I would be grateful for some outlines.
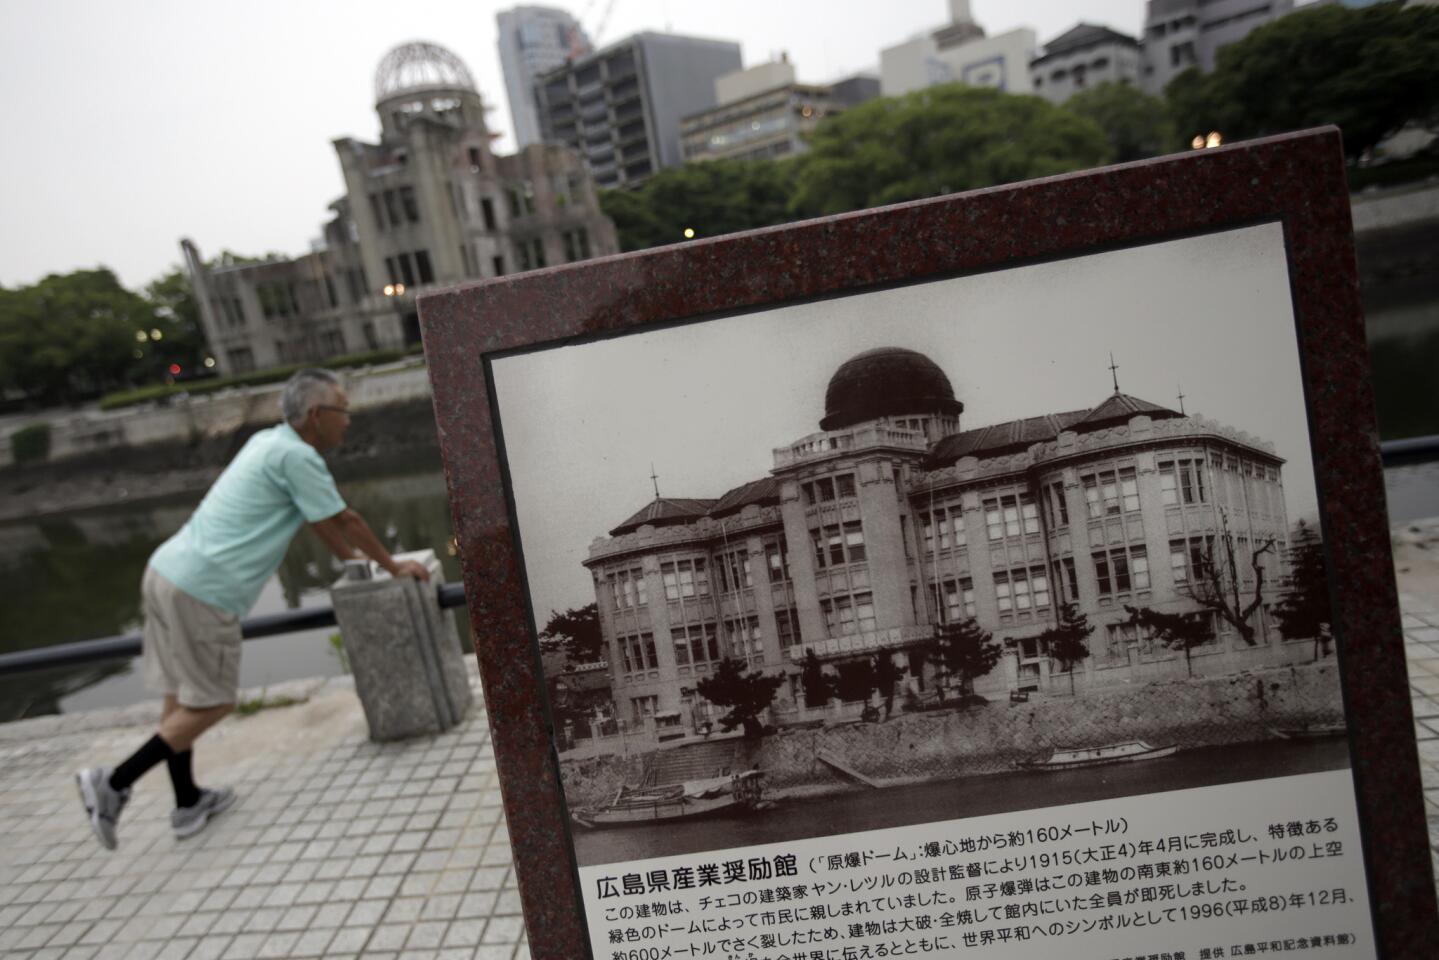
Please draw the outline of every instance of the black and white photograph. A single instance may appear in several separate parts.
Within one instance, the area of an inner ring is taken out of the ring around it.
[[[577,862],[581,867],[1349,768],[1349,758],[1301,370],[1282,226],[1275,223],[936,280],[488,356],[487,360]]]

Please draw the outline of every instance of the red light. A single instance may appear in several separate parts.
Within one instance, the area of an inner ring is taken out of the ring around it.
[[[172,375],[179,375],[182,369],[180,365],[173,362],[169,367],[169,373]]]

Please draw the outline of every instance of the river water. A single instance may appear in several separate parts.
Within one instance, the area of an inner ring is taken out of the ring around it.
[[[592,830],[576,827],[572,832],[578,865],[585,866],[850,833],[920,823],[939,822],[1014,811],[1347,768],[1350,764],[1346,738],[1307,740],[1277,740],[1183,751],[1169,758],[1057,772],[1019,772],[931,782],[907,786],[857,790],[815,798],[778,800],[773,807],[746,815],[644,827]]]
[[[138,582],[151,551],[182,525],[199,499],[199,494],[170,502],[144,504],[0,525],[0,653],[125,633],[140,629]],[[460,580],[459,563],[447,553],[452,524],[437,452],[429,463],[408,473],[381,475],[340,483],[342,495],[366,518],[391,551],[432,548],[441,558],[448,581]],[[121,659],[0,678],[0,722],[28,716],[132,704],[148,699],[135,661]],[[258,687],[298,678],[337,675],[343,671],[329,639],[334,627],[247,641],[242,660],[241,687]],[[251,615],[277,613],[303,606],[329,606],[328,585],[339,575],[331,557],[311,532],[303,531],[294,540],[279,571],[268,581]],[[468,626],[461,609],[455,617],[463,642],[468,643]]]

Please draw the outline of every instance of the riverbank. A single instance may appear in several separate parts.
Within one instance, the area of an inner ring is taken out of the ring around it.
[[[1154,746],[1175,745],[1185,750],[1282,739],[1278,729],[1308,729],[1343,724],[1343,707],[1337,667],[1332,657],[1315,663],[1217,678],[1185,678],[1093,692],[1079,698],[1058,697],[1019,703],[995,702],[960,709],[901,714],[883,722],[783,730],[743,749],[742,767],[758,766],[765,774],[766,789],[781,796],[809,796],[848,789],[853,782],[835,769],[836,762],[883,788],[1016,771],[1021,762],[1042,759],[1055,750],[1141,739]],[[560,763],[568,801],[575,806],[604,805],[624,783],[636,784],[643,769],[643,756]]]
[[[229,431],[133,446],[124,445],[44,463],[0,468],[0,522],[165,500],[203,492],[250,436],[274,421],[246,424]],[[397,400],[355,411],[344,445],[326,457],[338,481],[395,467],[411,470],[427,462],[440,471],[438,440],[430,399]]]

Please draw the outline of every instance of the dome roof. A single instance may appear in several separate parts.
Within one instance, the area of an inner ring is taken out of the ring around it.
[[[909,414],[939,414],[957,415],[963,411],[963,404],[955,399],[953,388],[944,372],[929,358],[915,351],[894,347],[883,347],[860,353],[841,365],[828,384],[825,400],[825,415],[819,426],[824,430],[840,429],[866,420]]]
[[[377,68],[375,76],[375,95],[377,104],[397,95],[418,90],[449,89],[476,90],[475,81],[464,63],[456,54],[437,44],[418,41],[397,46],[384,56]]]

